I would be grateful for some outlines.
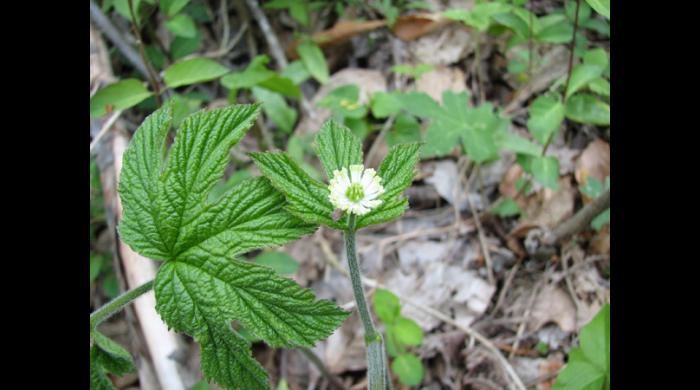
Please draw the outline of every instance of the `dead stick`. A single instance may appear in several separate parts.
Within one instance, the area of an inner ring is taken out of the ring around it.
[[[549,246],[553,245],[586,228],[594,218],[606,209],[610,207],[610,190],[608,189],[592,202],[581,209],[572,217],[558,226],[544,238],[544,244]]]
[[[127,60],[143,77],[148,78],[149,75],[145,65],[136,51],[124,39],[122,35],[104,14],[98,5],[91,1],[90,4],[90,12],[91,18],[94,23],[124,56]]]
[[[271,53],[278,65],[279,69],[285,68],[288,64],[287,60],[276,36],[273,31],[271,26],[267,18],[256,0],[246,0],[247,5],[262,31],[270,49]]]

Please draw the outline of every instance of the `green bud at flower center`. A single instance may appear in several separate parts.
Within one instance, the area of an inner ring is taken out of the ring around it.
[[[352,202],[357,202],[364,198],[364,191],[362,185],[359,183],[353,183],[347,189],[345,194],[348,199]]]

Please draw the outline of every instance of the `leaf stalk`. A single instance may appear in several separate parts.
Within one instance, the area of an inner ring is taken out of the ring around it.
[[[124,293],[113,300],[107,303],[95,311],[90,316],[90,326],[92,332],[99,324],[112,316],[122,309],[125,306],[138,297],[149,291],[153,288],[154,281],[152,280]]]

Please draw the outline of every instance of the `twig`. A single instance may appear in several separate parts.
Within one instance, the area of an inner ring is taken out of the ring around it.
[[[221,16],[223,25],[222,38],[220,48],[223,52],[228,45],[228,42],[230,33],[230,29],[228,13],[228,4],[226,0],[220,0],[220,12]]]
[[[528,0],[528,4],[530,9],[528,15],[529,20],[528,33],[528,72],[527,70],[528,79],[531,79],[532,75],[532,68],[533,46],[533,17],[532,2]]]
[[[525,329],[525,326],[529,320],[534,303],[539,291],[541,283],[539,283],[533,288],[528,305],[524,314],[523,319],[519,325],[512,347],[512,349],[508,357],[511,358],[514,356],[516,350],[518,350],[519,344]]]
[[[495,285],[495,279],[493,273],[492,261],[490,256],[490,252],[477,210],[469,194],[469,184],[472,180],[474,175],[478,170],[479,164],[477,164],[471,175],[467,183],[468,184],[466,189],[467,195],[466,197],[475,222],[482,252],[483,253],[487,268],[487,273],[489,282],[492,286]]]
[[[553,245],[586,228],[594,218],[606,209],[610,207],[610,190],[608,189],[597,198],[581,209],[572,217],[559,225],[551,232],[544,237],[544,244],[549,246]]]
[[[502,388],[496,384],[492,381],[485,378],[473,377],[475,378],[464,378],[461,384],[464,385],[478,384],[489,388],[492,389],[500,390]],[[481,389],[481,386],[477,387]]]
[[[564,275],[565,282],[569,293],[575,305],[577,314],[579,312],[581,307],[581,303],[573,287],[573,284],[571,280],[571,274],[569,270],[568,263],[569,260],[572,259],[574,254],[573,251],[562,251],[567,254],[565,254],[561,262],[563,267]]]
[[[482,83],[480,72],[480,49],[481,33],[475,30],[475,41],[474,62],[472,68],[472,72],[474,72],[474,76],[477,83],[478,88],[479,92],[479,105],[485,100],[485,96]]]
[[[248,28],[248,23],[245,21],[243,21],[240,28],[236,34],[226,46],[221,46],[218,50],[211,52],[203,54],[202,56],[210,58],[216,58],[224,56],[230,52],[242,38],[246,32]]]
[[[522,110],[521,104],[528,100],[532,95],[548,88],[551,83],[565,76],[566,72],[566,63],[567,49],[562,46],[555,46],[544,55],[536,69],[532,78],[513,93],[511,101],[507,104],[503,111],[503,115],[513,115],[514,112]]]
[[[328,370],[322,361],[311,349],[304,347],[297,348],[320,372],[329,382],[333,387],[340,389],[347,389],[347,387],[335,376]]]
[[[580,0],[577,0],[575,12],[575,18],[573,31],[572,38],[570,45],[570,53],[568,62],[567,77],[564,89],[565,100],[567,100],[567,93],[568,87],[572,72],[574,54],[575,50],[576,32],[577,34],[579,16]]]
[[[258,128],[261,135],[261,139],[264,144],[260,146],[260,150],[266,150],[275,147],[274,142],[269,130],[266,125],[262,117],[258,116],[256,122]]]
[[[139,24],[136,17],[133,6],[133,0],[128,0],[128,5],[132,20],[132,25],[134,33],[137,39],[137,44],[139,48],[139,53],[148,73],[148,78],[151,85],[154,90],[157,107],[162,105],[160,94],[160,88],[157,80],[157,76],[145,53],[144,45]]]
[[[496,315],[498,311],[503,303],[506,295],[519,268],[522,262],[520,259],[511,269],[501,290],[499,296],[495,305],[491,313],[492,316]]]
[[[150,77],[144,63],[137,53],[124,39],[121,34],[112,23],[104,14],[98,5],[97,6],[92,0],[90,3],[90,11],[91,19],[95,24],[124,56],[129,63],[145,78]]]
[[[385,246],[389,244],[419,237],[425,237],[431,235],[439,234],[443,234],[451,231],[459,227],[459,223],[455,223],[447,226],[445,226],[427,229],[419,229],[409,232],[385,238],[380,240],[379,243],[380,246]]]
[[[92,154],[95,148],[101,140],[107,133],[112,127],[116,121],[121,115],[123,113],[122,109],[114,112],[112,116],[107,120],[99,132],[94,138],[90,145],[90,153]]]
[[[256,0],[246,0],[247,5],[262,31],[268,44],[270,50],[273,57],[277,63],[280,69],[285,68],[288,64],[288,62],[277,38],[273,31],[271,26],[267,18]]]

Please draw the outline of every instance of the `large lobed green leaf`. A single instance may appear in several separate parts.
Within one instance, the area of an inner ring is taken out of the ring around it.
[[[430,119],[430,125],[426,132],[425,138],[426,144],[422,151],[424,157],[444,156],[451,152],[455,146],[461,144],[464,151],[474,161],[480,163],[491,161],[497,158],[501,149],[507,149],[526,154],[539,154],[539,148],[526,139],[514,133],[509,131],[510,120],[499,115],[491,104],[487,103],[477,107],[471,107],[469,103],[469,96],[467,92],[456,93],[452,91],[444,91],[442,97],[443,104],[440,105],[426,94],[415,92],[403,94],[401,100],[404,108],[412,114]]]
[[[269,388],[264,371],[252,357],[247,342],[230,329],[231,321],[238,320],[249,330],[273,346],[311,346],[334,331],[349,314],[328,301],[315,301],[311,290],[303,289],[291,280],[277,275],[268,267],[234,259],[238,255],[254,249],[284,244],[314,231],[317,225],[304,222],[285,210],[284,197],[263,177],[244,180],[219,197],[210,197],[211,190],[221,178],[228,163],[230,148],[242,138],[259,113],[259,105],[240,105],[194,114],[186,118],[178,132],[166,160],[165,140],[172,121],[172,107],[168,104],[147,118],[137,131],[125,155],[119,190],[124,211],[119,231],[123,240],[141,255],[167,261],[159,270],[155,281],[156,309],[168,326],[191,335],[201,344],[203,373],[228,389],[254,389]]]

